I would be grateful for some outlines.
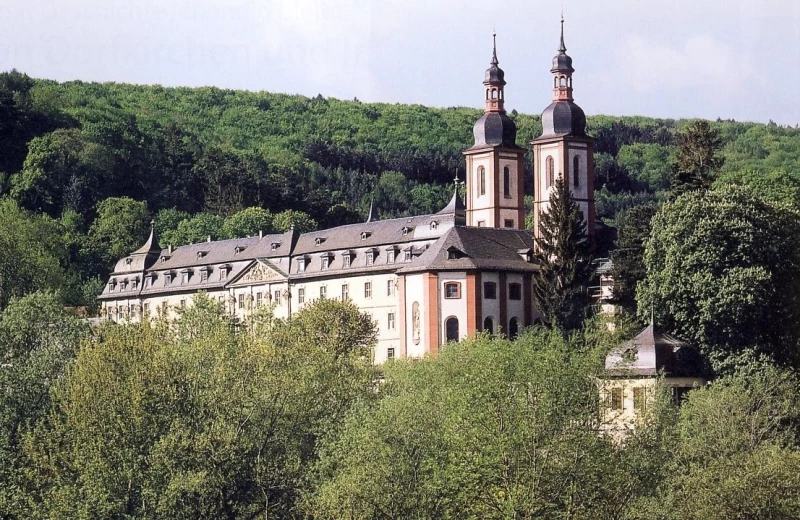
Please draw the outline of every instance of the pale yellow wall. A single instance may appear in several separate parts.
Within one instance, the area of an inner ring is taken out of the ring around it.
[[[453,317],[457,318],[459,323],[459,339],[464,338],[467,334],[467,317],[466,294],[466,272],[444,272],[439,274],[439,303],[440,345],[445,345],[446,341],[446,332],[445,323],[448,318]],[[449,282],[459,283],[461,287],[460,298],[456,299],[449,299],[445,298],[445,284]]]

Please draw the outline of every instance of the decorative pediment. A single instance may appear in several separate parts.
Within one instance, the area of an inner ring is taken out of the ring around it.
[[[267,261],[260,260],[256,260],[237,277],[231,284],[239,286],[257,284],[261,283],[287,280],[286,274],[276,267]]]

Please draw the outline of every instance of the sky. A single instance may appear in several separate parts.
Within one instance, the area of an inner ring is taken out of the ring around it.
[[[498,58],[506,74],[506,109],[539,114],[551,99],[549,64],[558,46],[560,14],[564,12],[566,45],[574,63],[574,97],[588,115],[637,115],[666,118],[719,118],[796,125],[800,120],[800,0],[175,0],[0,0],[0,71],[15,69],[39,78],[185,86],[213,85],[218,87],[353,99],[369,102],[412,103],[441,107],[458,106],[482,107],[484,73],[491,57],[492,32],[497,31]]]

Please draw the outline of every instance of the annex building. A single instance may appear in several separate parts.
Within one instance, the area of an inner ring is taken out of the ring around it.
[[[474,145],[465,150],[467,201],[459,197],[457,187],[449,204],[438,213],[380,221],[372,207],[367,222],[307,233],[290,232],[162,248],[154,231],[142,248],[119,260],[100,297],[102,316],[113,321],[137,321],[163,314],[173,316],[176,308],[190,304],[193,295],[202,290],[219,301],[230,314],[244,319],[261,305],[274,304],[276,316],[286,318],[317,298],[348,298],[374,319],[380,336],[373,357],[377,364],[394,357],[419,357],[436,352],[446,343],[485,330],[513,335],[539,318],[533,299],[533,275],[538,268],[533,259],[534,231],[525,229],[523,149],[516,144],[517,127],[504,108],[504,71],[500,68],[495,47],[484,79],[485,111],[473,127]],[[543,134],[533,139],[534,230],[548,207],[550,191],[558,175],[564,179],[588,221],[588,234],[594,235],[593,139],[587,135],[584,111],[573,101],[572,60],[565,52],[562,21],[560,46],[552,64],[553,99],[542,115]]]

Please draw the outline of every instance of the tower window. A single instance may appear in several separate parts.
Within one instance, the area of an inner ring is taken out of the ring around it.
[[[521,300],[521,284],[517,283],[510,283],[508,287],[509,291],[509,300]]]
[[[547,188],[553,185],[555,180],[554,169],[554,160],[552,156],[547,156],[546,162]]]
[[[496,299],[496,290],[497,286],[495,282],[484,282],[483,285],[484,298],[487,299],[492,299],[492,300]]]
[[[580,160],[579,156],[575,156],[573,160],[573,183],[576,188],[580,185],[579,179],[580,177]]]
[[[489,333],[489,334],[493,334],[494,330],[493,321],[491,317],[486,317],[484,321],[483,328],[483,330]]]
[[[459,337],[459,320],[455,317],[451,317],[446,320],[445,324],[446,334],[446,341],[458,341]]]
[[[504,189],[504,198],[511,198],[510,177],[510,171],[507,165],[504,169],[503,185]]]
[[[479,195],[485,195],[486,191],[486,184],[485,169],[482,165],[478,168],[479,186]]]

